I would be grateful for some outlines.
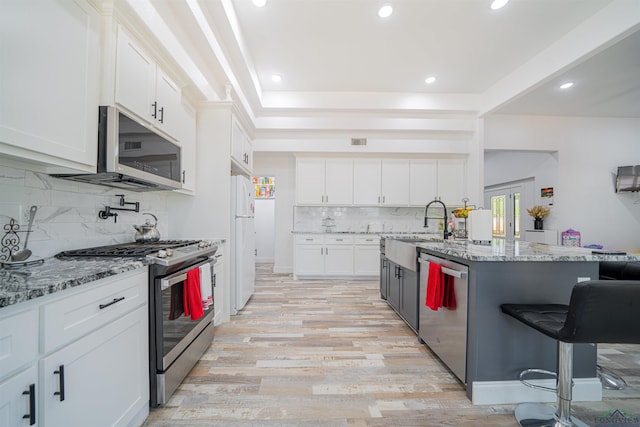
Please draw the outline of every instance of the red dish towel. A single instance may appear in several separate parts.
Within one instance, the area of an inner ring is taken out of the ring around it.
[[[450,310],[455,310],[457,305],[456,300],[454,285],[454,280],[452,276],[446,275],[443,274],[444,286],[444,291],[443,302],[442,306]]]
[[[191,316],[191,320],[196,320],[200,318],[205,314],[202,305],[202,301],[200,287],[200,268],[195,268],[187,272],[187,278],[184,284],[184,310],[185,316]]]
[[[444,279],[440,264],[429,262],[428,278],[426,288],[426,298],[425,305],[434,311],[443,306],[444,288],[443,290]]]

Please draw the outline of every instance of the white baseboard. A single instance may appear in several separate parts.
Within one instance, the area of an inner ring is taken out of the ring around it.
[[[515,404],[528,402],[541,403],[556,402],[556,394],[552,392],[534,389],[526,386],[517,381],[491,381],[473,382],[472,395],[473,405]],[[572,392],[572,401],[602,401],[602,386],[600,380],[596,377],[592,378],[577,378],[573,380],[574,384]],[[547,387],[555,387],[555,379],[550,379],[546,380],[528,380],[534,384]]]
[[[289,274],[293,273],[293,268],[291,267],[282,267],[274,265],[273,272],[276,274]]]

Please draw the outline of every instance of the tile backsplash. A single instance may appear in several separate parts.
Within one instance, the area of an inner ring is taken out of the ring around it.
[[[294,206],[294,231],[311,232],[323,231],[322,220],[328,216],[334,220],[335,226],[332,231],[339,232],[366,232],[370,231],[379,232],[409,232],[424,233],[424,207],[323,207]]]
[[[34,205],[38,207],[28,245],[35,257],[48,257],[64,250],[134,241],[135,231],[133,224],[144,224],[146,219],[154,220],[147,215],[141,215],[145,212],[153,213],[158,219],[157,227],[162,238],[167,238],[168,218],[165,192],[150,192],[140,193],[54,178],[48,175],[18,168],[0,165],[0,225],[8,224],[11,217],[22,216],[14,219],[20,223],[20,230],[26,230],[29,210],[30,206]],[[119,207],[120,198],[115,194],[125,194],[125,201],[140,202],[140,213],[118,211],[117,222],[112,218],[104,220],[98,217],[98,212],[106,206]],[[25,233],[19,233],[20,241],[24,242]],[[7,230],[3,229],[0,237],[5,235]]]

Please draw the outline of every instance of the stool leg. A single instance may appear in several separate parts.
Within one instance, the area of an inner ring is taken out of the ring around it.
[[[573,385],[573,344],[559,341],[558,356],[558,398],[556,414],[556,427],[586,426],[588,425],[571,416],[572,387]]]
[[[573,344],[559,341],[558,364],[558,403],[556,415],[558,421],[563,426],[571,426],[571,411],[572,389],[573,367]]]

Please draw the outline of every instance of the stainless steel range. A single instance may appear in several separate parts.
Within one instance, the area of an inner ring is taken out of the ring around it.
[[[195,240],[173,240],[152,242],[120,244],[60,252],[56,258],[83,257],[146,257],[151,263],[149,269],[149,324],[150,366],[150,403],[152,407],[164,405],[213,340],[214,334],[213,322],[215,301],[203,308],[204,314],[195,321],[185,315],[184,294],[188,274],[198,268],[203,277],[212,279],[202,285],[209,288],[212,296],[216,278],[213,267],[216,261],[215,254],[218,248],[210,242]],[[203,274],[203,270],[209,270],[209,274]]]

